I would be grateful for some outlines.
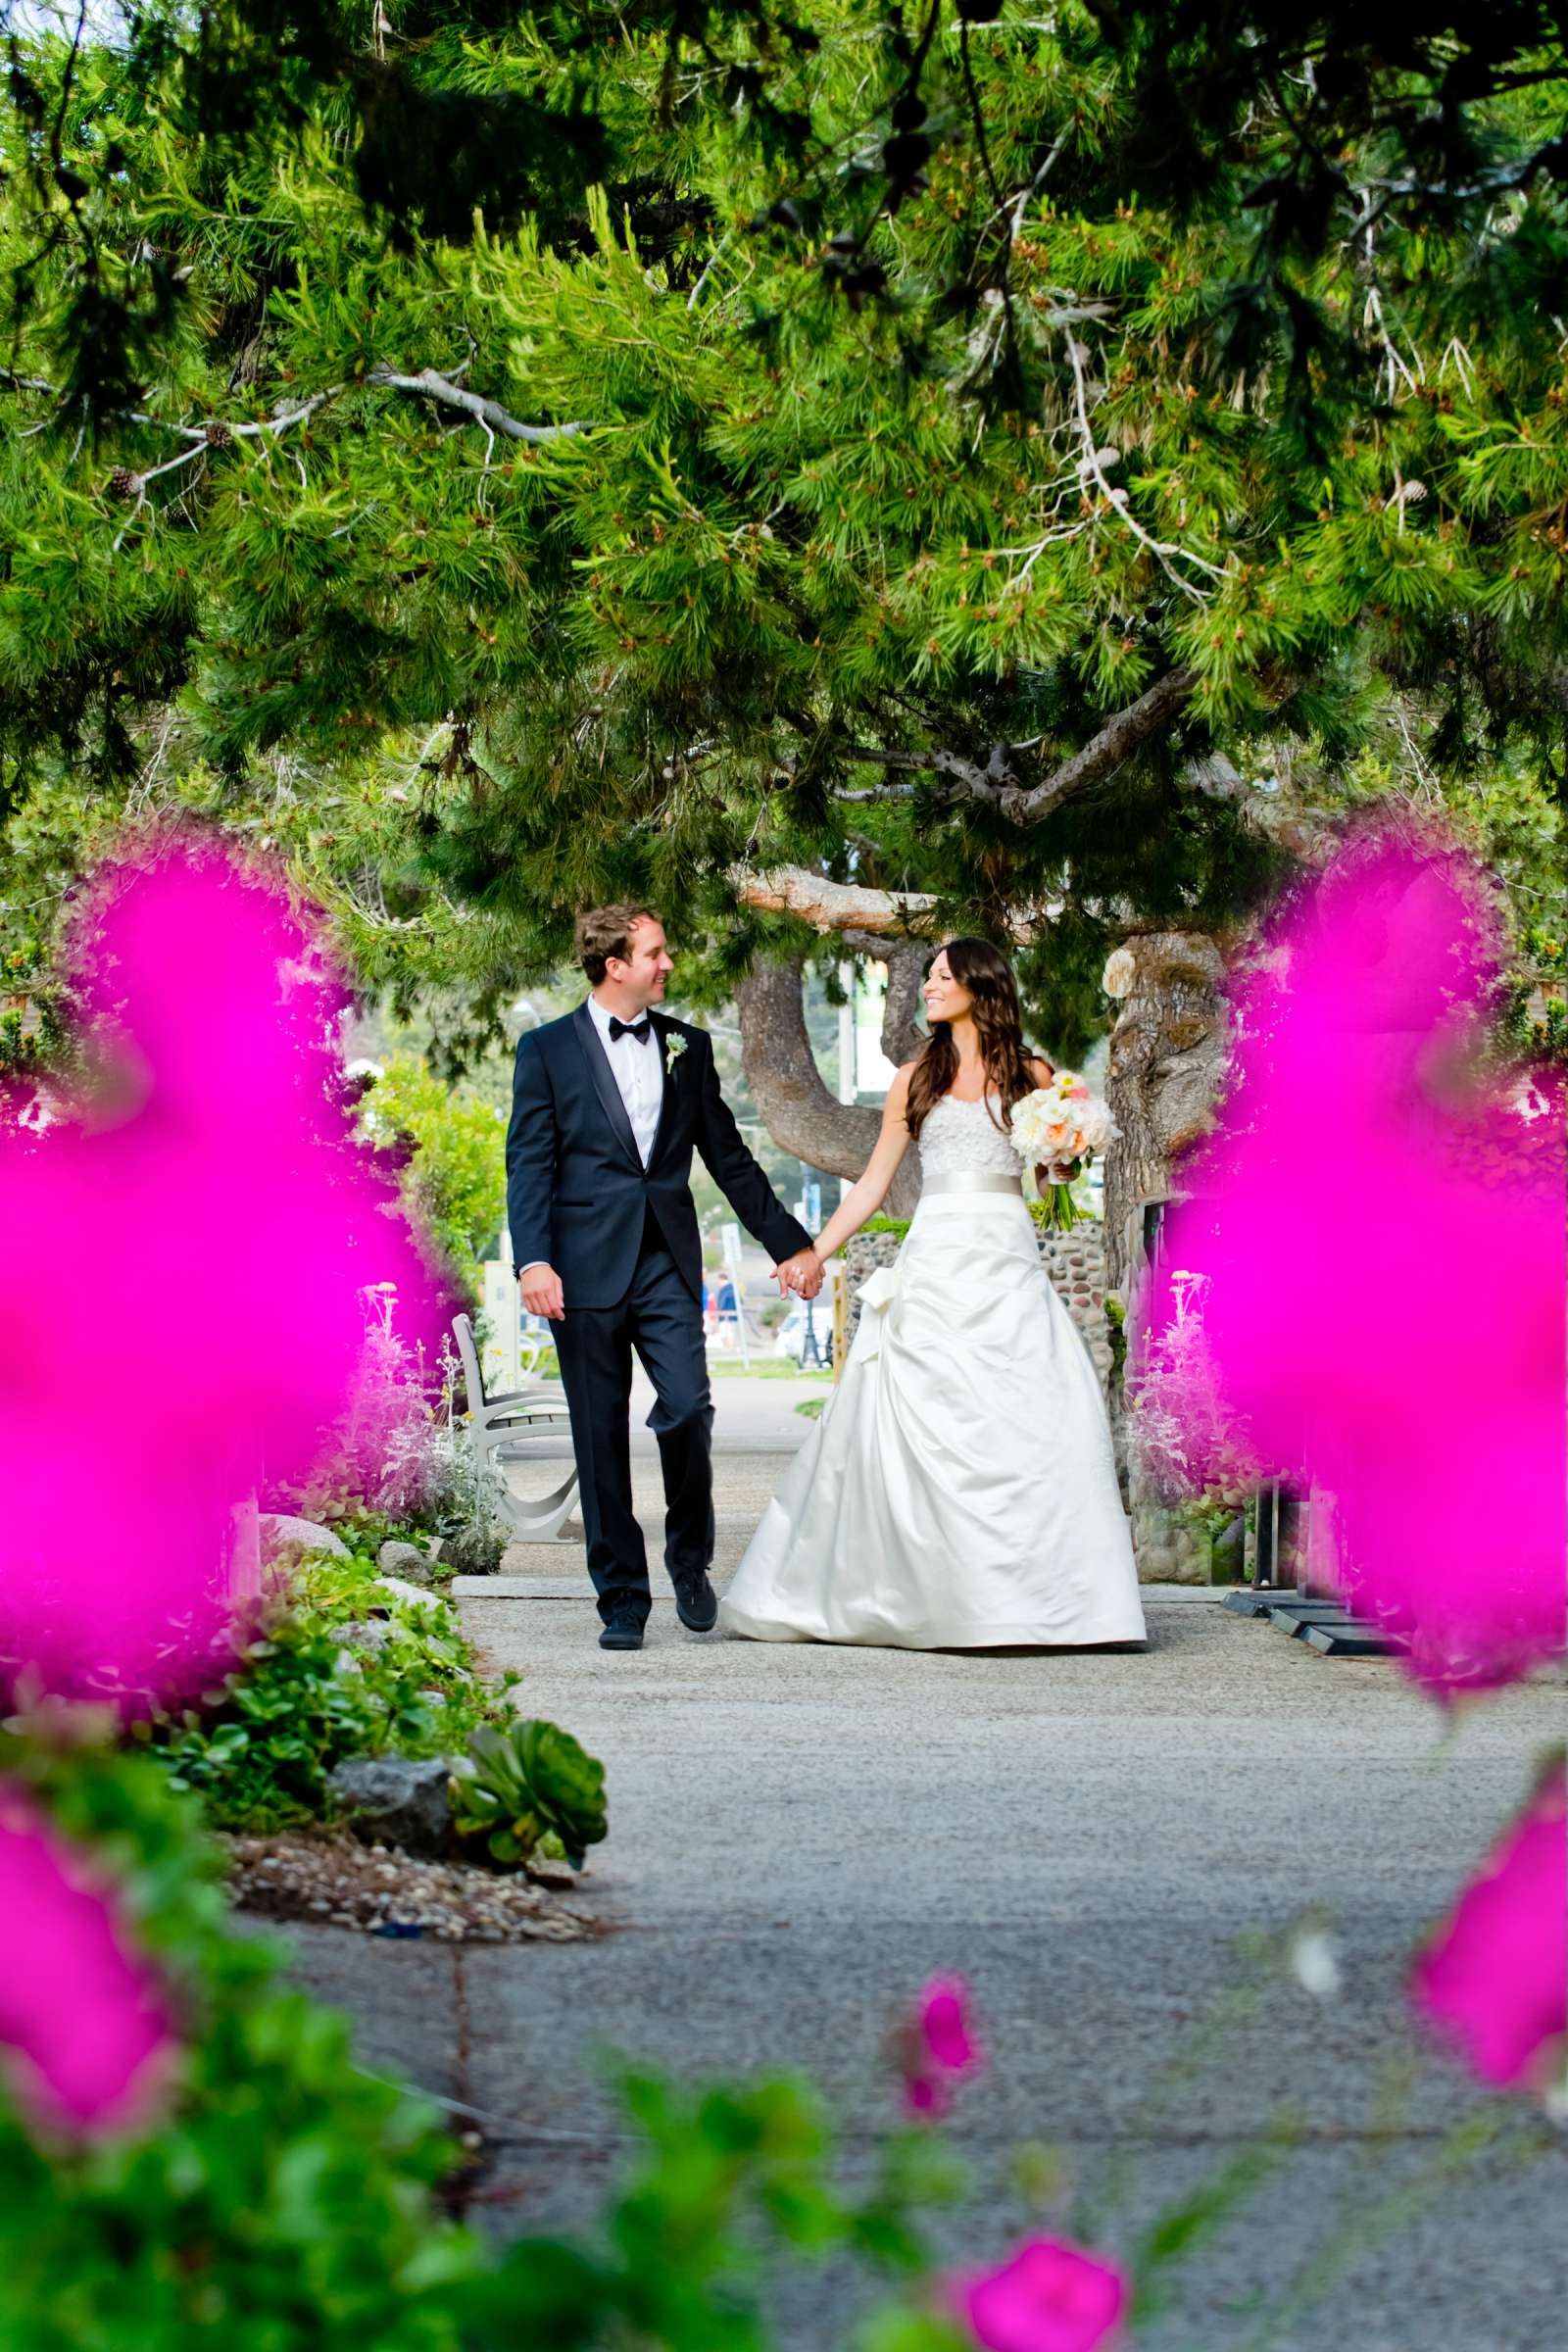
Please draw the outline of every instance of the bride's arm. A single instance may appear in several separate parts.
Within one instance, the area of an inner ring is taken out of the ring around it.
[[[814,1253],[823,1265],[881,1206],[910,1141],[906,1121],[909,1078],[914,1065],[912,1061],[897,1070],[886,1099],[880,1133],[866,1169],[850,1191],[813,1244]]]

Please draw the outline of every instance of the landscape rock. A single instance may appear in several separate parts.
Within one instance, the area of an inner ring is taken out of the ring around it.
[[[377,1565],[384,1572],[416,1584],[429,1584],[432,1561],[416,1545],[403,1541],[391,1540],[382,1544],[377,1553]]]
[[[268,1564],[291,1565],[310,1552],[325,1552],[337,1557],[349,1557],[348,1548],[339,1536],[325,1526],[296,1515],[264,1513],[259,1516],[258,1527],[262,1559]]]
[[[397,1599],[421,1609],[434,1609],[443,1605],[443,1595],[398,1577],[384,1574],[376,1578],[377,1587]]]
[[[340,1644],[352,1650],[362,1650],[376,1653],[385,1648],[392,1636],[392,1628],[383,1621],[371,1619],[361,1621],[352,1621],[337,1629]]]
[[[1243,1581],[1246,1545],[1246,1523],[1244,1515],[1239,1514],[1214,1539],[1212,1558],[1215,1580],[1239,1584]]]
[[[348,1816],[350,1829],[365,1842],[383,1841],[417,1855],[440,1859],[451,1850],[454,1838],[449,1791],[452,1760],[443,1758],[355,1757],[338,1764],[328,1776],[328,1788]]]

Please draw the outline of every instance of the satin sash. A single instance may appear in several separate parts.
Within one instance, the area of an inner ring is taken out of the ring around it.
[[[926,1175],[923,1180],[921,1197],[987,1193],[1022,1197],[1022,1177],[988,1171],[938,1171]]]

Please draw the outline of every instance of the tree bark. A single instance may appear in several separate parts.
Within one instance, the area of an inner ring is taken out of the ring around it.
[[[880,1109],[839,1102],[820,1076],[807,1031],[804,1010],[802,958],[760,960],[736,990],[745,1075],[758,1111],[775,1143],[823,1172],[854,1179],[863,1173],[881,1127]],[[910,1215],[919,1193],[917,1156],[911,1150],[901,1164],[884,1207],[893,1216]]]
[[[800,866],[783,866],[765,870],[734,867],[728,877],[741,903],[761,910],[796,914],[822,932],[852,928],[877,935],[911,930],[936,907],[937,901],[931,893],[900,894],[855,885],[837,883]]]
[[[896,1067],[919,1055],[929,1034],[917,1024],[923,1004],[921,987],[930,955],[928,946],[908,943],[882,956],[889,968],[881,1037],[882,1053]]]
[[[1171,1157],[1205,1131],[1223,1072],[1227,1036],[1225,1008],[1219,991],[1225,966],[1216,942],[1200,933],[1158,932],[1132,936],[1114,954],[1106,966],[1106,991],[1122,1003],[1110,1041],[1105,1095],[1119,1131],[1105,1160],[1105,1237],[1107,1281],[1113,1289],[1124,1289],[1136,1252],[1135,1222],[1145,1201],[1169,1196]]]
[[[726,877],[739,903],[760,910],[797,915],[822,934],[835,932],[858,934],[861,953],[881,953],[871,942],[928,936],[932,949],[940,942],[931,932],[931,921],[939,903],[934,893],[905,893],[835,882],[804,866],[779,866],[763,870],[738,865],[730,868]],[[1032,945],[1049,925],[1053,912],[1047,904],[1021,906],[1008,914],[1008,935],[1015,945]]]

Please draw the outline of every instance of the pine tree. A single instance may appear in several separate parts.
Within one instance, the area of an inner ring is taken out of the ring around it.
[[[1441,39],[1318,79],[1311,138],[1267,79],[1289,57],[1245,10],[1190,7],[1162,49],[1149,14],[1068,4],[1052,19],[934,7],[898,39],[855,0],[763,46],[760,11],[499,12],[389,10],[408,105],[479,125],[461,218],[430,191],[440,156],[415,141],[424,184],[365,157],[382,63],[368,11],[323,11],[331,56],[299,47],[294,11],[250,10],[242,58],[279,57],[279,96],[232,112],[232,78],[203,87],[179,39],[76,54],[34,46],[6,121],[0,261],[15,291],[0,498],[0,771],[23,905],[57,888],[122,806],[196,805],[286,851],[334,911],[368,986],[466,989],[478,1037],[514,982],[558,958],[582,901],[635,892],[666,906],[710,999],[743,986],[759,1100],[786,1103],[797,959],[849,946],[895,958],[895,1044],[920,941],[961,927],[1014,940],[1041,1042],[1073,1053],[1103,1019],[1102,959],[1128,932],[1227,935],[1334,808],[1391,788],[1434,793],[1541,885],[1560,843],[1568,440],[1553,279],[1566,242],[1549,145],[1568,79],[1510,17],[1457,94]],[[851,1166],[864,1140],[822,1092],[808,1102],[816,1164]],[[540,124],[576,109],[592,123],[544,185]],[[1243,15],[1262,44],[1243,74],[1227,66]],[[493,145],[497,122],[516,132],[510,195]],[[84,326],[122,301],[95,364]],[[1309,50],[1345,26],[1322,11],[1300,36]],[[1328,184],[1300,159],[1333,130]],[[1188,117],[1151,127],[1158,90]],[[36,916],[12,952],[37,957]]]

